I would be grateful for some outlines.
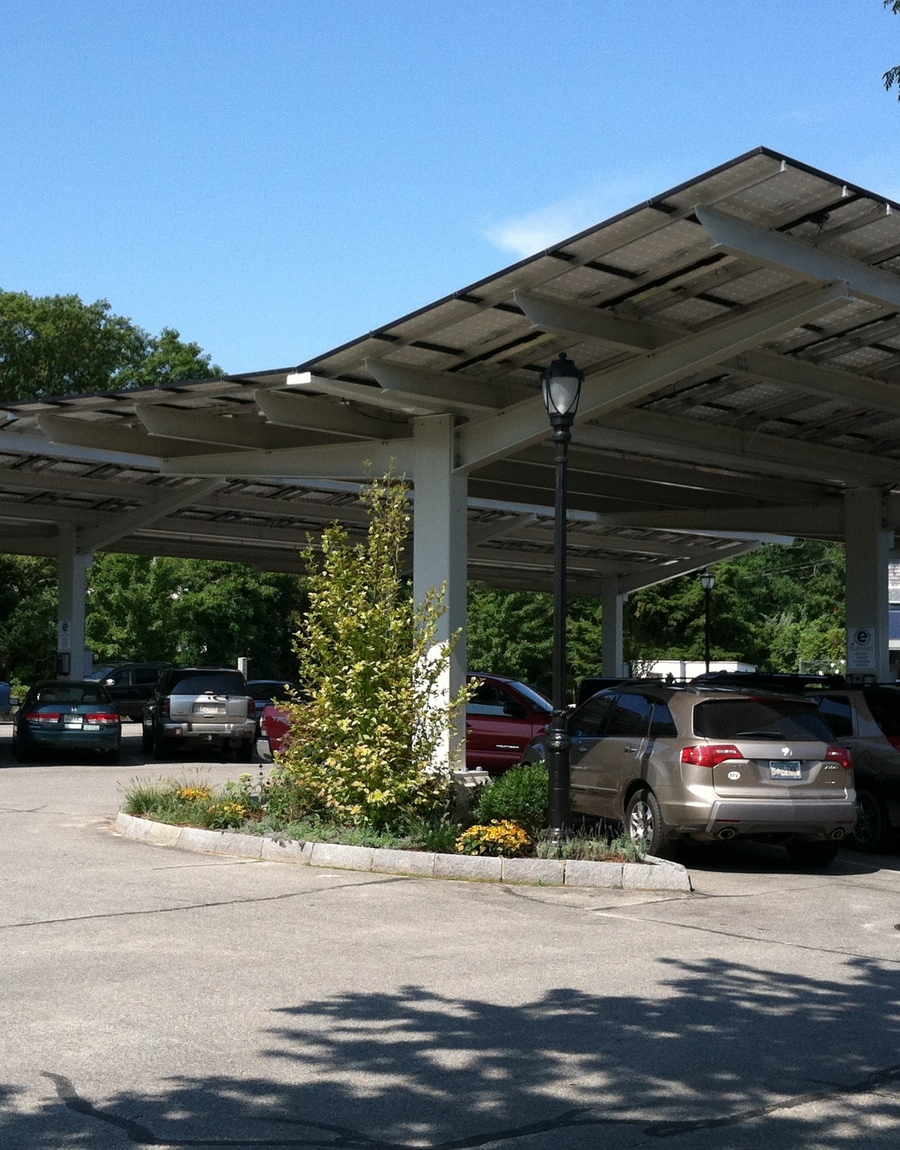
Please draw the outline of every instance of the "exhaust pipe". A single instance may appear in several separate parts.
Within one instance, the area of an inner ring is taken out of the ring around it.
[[[733,839],[737,833],[734,827],[726,827],[718,832],[718,839],[727,841]]]
[[[840,841],[845,837],[846,833],[844,829],[838,828],[831,833],[831,839],[835,841]]]

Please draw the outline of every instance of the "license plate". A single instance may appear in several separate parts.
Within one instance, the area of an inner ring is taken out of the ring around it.
[[[79,716],[74,716],[72,717],[64,717],[63,722],[64,727],[69,728],[82,728],[83,724],[83,719]]]
[[[100,725],[96,723],[84,723],[83,728],[85,730],[92,730],[92,731],[100,729]]]
[[[773,779],[779,779],[800,780],[802,776],[801,773],[801,762],[798,760],[789,760],[785,761],[770,761],[769,765],[770,769],[770,777]]]
[[[194,709],[194,713],[210,715],[224,714],[226,710],[225,706],[214,704],[195,704]]]

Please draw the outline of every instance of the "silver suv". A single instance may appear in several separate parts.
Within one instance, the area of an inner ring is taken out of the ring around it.
[[[574,814],[624,823],[626,833],[654,856],[672,855],[680,839],[703,841],[751,838],[784,844],[792,859],[802,865],[825,865],[835,858],[841,841],[852,831],[857,816],[851,753],[834,742],[813,701],[786,695],[646,684],[604,690],[573,712],[568,727],[572,743],[572,808]],[[523,761],[537,762],[546,758],[543,737],[532,742]]]
[[[188,744],[212,745],[220,749],[232,748],[239,762],[252,760],[256,737],[256,704],[249,692],[244,674],[234,668],[170,667],[161,674],[154,693],[143,712],[142,740],[144,751],[152,751],[155,758],[164,758],[173,754],[177,746]]]

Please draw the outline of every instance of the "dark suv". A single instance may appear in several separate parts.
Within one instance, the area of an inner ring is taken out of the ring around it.
[[[154,693],[143,710],[142,747],[159,758],[169,757],[180,744],[210,745],[220,749],[231,748],[239,761],[251,761],[256,741],[256,704],[249,691],[245,677],[238,669],[218,667],[169,667],[161,674]]]
[[[150,698],[162,671],[172,665],[167,662],[145,662],[123,661],[105,665],[94,670],[86,679],[93,681],[100,681],[116,705],[121,717],[136,721],[141,721],[144,707]]]

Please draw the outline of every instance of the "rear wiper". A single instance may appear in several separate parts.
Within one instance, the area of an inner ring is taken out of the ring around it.
[[[739,738],[744,737],[760,737],[771,738],[781,740],[787,737],[778,731],[766,730],[752,730],[739,731],[735,737]]]

